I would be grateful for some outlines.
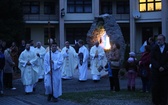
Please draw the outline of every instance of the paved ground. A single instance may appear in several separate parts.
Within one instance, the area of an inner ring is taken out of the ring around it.
[[[2,97],[0,97],[0,105],[56,105],[78,105],[80,104],[76,103],[65,100],[59,98],[59,100],[57,103],[49,102],[46,101],[47,96],[44,95],[44,87],[43,82],[38,82],[36,87],[36,91],[33,94],[29,95],[25,95],[23,87],[20,79],[16,79],[15,81],[14,79],[14,85],[17,89],[15,91],[7,89],[5,89],[5,95]],[[95,83],[91,80],[91,76],[89,71],[88,74],[88,79],[86,82],[82,82],[82,83],[78,81],[78,73],[76,72],[73,79],[71,80],[63,80],[62,82],[63,90],[63,94],[67,92],[75,92],[84,91],[101,90],[109,90],[109,85],[108,76],[103,76],[100,82]],[[120,83],[121,89],[126,89],[127,85],[127,80],[125,79],[120,79]],[[136,88],[140,89],[141,87],[141,83],[140,79],[136,79]],[[104,72],[101,74],[105,75],[108,73]],[[106,105],[105,103],[104,105]]]

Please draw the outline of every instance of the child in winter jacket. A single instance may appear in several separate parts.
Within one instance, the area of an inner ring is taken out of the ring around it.
[[[135,79],[137,75],[137,59],[135,57],[135,53],[134,52],[130,52],[129,54],[130,56],[127,61],[126,64],[125,68],[126,68],[128,80],[128,84],[127,85],[128,91],[132,91],[130,90],[135,91]]]

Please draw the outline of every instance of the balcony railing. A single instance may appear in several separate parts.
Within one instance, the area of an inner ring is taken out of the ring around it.
[[[27,21],[49,21],[47,20],[54,21],[58,21],[59,20],[58,15],[51,15],[37,14],[29,14],[31,15],[27,14],[25,15],[24,16],[24,20]]]
[[[129,20],[130,18],[130,14],[112,14],[115,18],[117,20]]]

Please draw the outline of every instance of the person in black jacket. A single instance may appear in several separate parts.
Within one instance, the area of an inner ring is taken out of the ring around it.
[[[168,44],[165,43],[165,36],[161,34],[159,35],[158,35],[157,39],[157,43],[154,47],[151,52],[151,56],[152,72],[152,101],[154,104],[155,105],[167,105],[168,103],[167,104],[168,94],[168,81],[167,83],[168,79]]]
[[[5,65],[5,57],[2,50],[2,46],[0,46],[0,95],[3,95],[3,69]]]

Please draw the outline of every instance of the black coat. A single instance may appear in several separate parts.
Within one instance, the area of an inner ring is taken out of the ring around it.
[[[152,70],[152,74],[156,76],[160,76],[158,77],[163,76],[168,76],[168,46],[166,43],[165,46],[163,53],[162,54],[158,45],[154,45],[156,46],[152,49],[151,54],[151,58]],[[165,68],[164,69],[164,71],[160,72],[159,69],[161,67]]]
[[[5,64],[5,57],[3,53],[1,51],[0,53],[0,70],[2,70],[4,68]]]

